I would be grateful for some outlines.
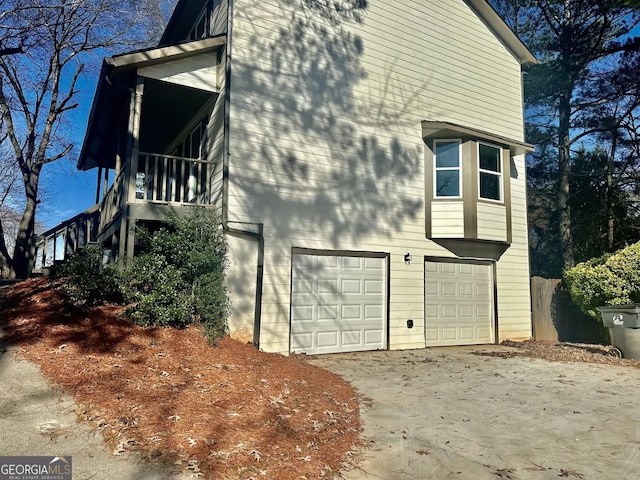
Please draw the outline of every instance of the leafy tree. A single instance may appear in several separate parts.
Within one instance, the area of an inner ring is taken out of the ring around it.
[[[28,273],[39,195],[39,187],[42,170],[47,164],[70,157],[73,147],[72,140],[63,127],[70,111],[78,106],[79,83],[86,66],[95,63],[104,49],[125,50],[147,45],[161,30],[160,0],[3,0],[0,14],[0,50],[6,54],[0,56],[0,141],[10,149],[12,159],[19,170],[19,182],[22,188],[21,214],[12,255],[0,239],[0,273],[4,277],[25,277]],[[0,222],[0,238],[5,236]]]
[[[543,174],[548,176],[553,171],[553,222],[549,226],[557,242],[560,267],[569,268],[574,265],[576,254],[571,207],[571,182],[572,158],[580,145],[607,142],[611,163],[608,167],[610,189],[613,183],[613,163],[621,143],[631,138],[624,125],[638,110],[637,68],[640,37],[633,36],[633,28],[640,24],[640,15],[635,2],[592,0],[495,0],[493,4],[539,59],[539,64],[531,67],[525,76],[525,96],[529,131],[535,131],[541,142],[554,148],[555,168],[541,168]],[[607,221],[614,221],[610,203]],[[541,156],[532,156],[531,162],[541,161]],[[607,192],[606,197],[613,202],[613,192]],[[530,171],[535,175],[536,169]]]

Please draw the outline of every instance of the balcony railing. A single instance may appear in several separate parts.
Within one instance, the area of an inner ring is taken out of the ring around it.
[[[139,153],[138,170],[136,177],[136,191],[135,195],[136,201],[176,204],[209,204],[211,197],[211,176],[213,164],[199,159],[144,153]]]
[[[100,233],[113,221],[116,216],[122,209],[127,200],[124,197],[124,184],[125,178],[124,171],[120,171],[110,189],[104,197],[102,201],[102,205],[100,217],[99,228]]]
[[[95,205],[89,209],[67,220],[38,236],[35,245],[35,259],[33,269],[34,272],[41,272],[43,268],[51,266],[57,260],[62,260],[69,254],[85,246],[87,243],[96,241],[98,230],[98,219],[100,215],[99,205]]]
[[[212,195],[211,184],[212,164],[203,160],[174,156],[145,153],[139,153],[138,167],[135,179],[135,196],[131,203],[152,203],[178,205],[183,204],[209,204]],[[103,232],[122,210],[126,203],[124,186],[127,179],[122,170],[103,199],[99,231]]]

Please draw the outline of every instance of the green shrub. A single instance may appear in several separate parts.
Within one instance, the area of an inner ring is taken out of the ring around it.
[[[194,323],[203,325],[207,337],[213,344],[225,333],[228,314],[228,302],[224,279],[224,273],[227,248],[219,217],[215,212],[207,209],[195,209],[181,217],[173,215],[167,218],[165,226],[153,233],[141,228],[136,232],[144,251],[133,259],[122,273],[114,267],[105,265],[103,261],[103,249],[97,245],[90,245],[70,256],[58,270],[58,275],[67,277],[63,289],[66,301],[75,307],[86,308],[107,302],[128,303],[127,314],[136,324],[144,326],[167,326],[181,328]]]
[[[69,305],[78,308],[87,308],[109,302],[121,303],[123,299],[123,293],[121,287],[121,279],[118,271],[104,263],[104,254],[102,246],[95,244],[89,244],[84,248],[68,256],[55,272],[55,277],[65,277],[66,281],[61,285],[65,300]]]
[[[225,333],[226,320],[228,316],[228,303],[224,280],[224,271],[227,248],[219,217],[215,212],[207,209],[195,209],[183,217],[173,215],[166,218],[166,226],[151,234],[140,229],[138,236],[144,240],[146,252],[133,259],[125,274],[127,298],[132,304],[128,312],[133,321],[141,325],[158,325],[182,328],[191,323],[201,323],[208,338],[213,343]]]
[[[565,272],[564,279],[573,300],[583,312],[595,318],[600,318],[600,314],[595,307],[640,302],[640,241],[615,253],[581,263]]]
[[[135,323],[142,326],[169,326],[179,328],[183,328],[192,322],[192,307],[189,292],[185,290],[180,273],[175,266],[166,263],[165,259],[160,256],[152,254],[145,254],[136,258],[129,268],[124,272],[126,293],[128,302],[127,315]]]

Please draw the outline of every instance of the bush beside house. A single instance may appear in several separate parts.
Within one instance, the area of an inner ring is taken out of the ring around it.
[[[171,216],[166,219],[164,226],[154,233],[139,231],[138,236],[142,238],[141,253],[122,270],[103,264],[103,248],[94,244],[68,257],[57,274],[68,278],[63,288],[68,303],[77,308],[86,308],[111,301],[128,305],[127,316],[137,324],[144,326],[167,326],[181,328],[196,323],[204,326],[206,336],[213,343],[225,333],[228,305],[227,293],[224,284],[224,271],[227,248],[219,218],[216,213],[202,209],[197,209],[182,217]]]
[[[564,281],[573,300],[583,312],[599,320],[600,314],[596,307],[608,305],[616,305],[640,302],[640,241],[615,253],[596,258],[579,264],[564,273]]]

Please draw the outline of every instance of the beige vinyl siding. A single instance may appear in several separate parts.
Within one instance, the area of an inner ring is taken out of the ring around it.
[[[525,199],[526,191],[525,160],[524,155],[514,157],[515,166],[517,173],[517,178],[511,177],[512,206],[512,244],[502,256],[497,264],[497,286],[499,302],[498,307],[498,313],[500,325],[499,332],[499,340],[510,339],[527,339],[532,336],[530,310],[530,291],[528,237],[526,218],[526,203]]]
[[[484,240],[507,241],[507,230],[506,207],[502,205],[479,202],[477,206],[477,233],[478,239]]]
[[[258,247],[257,242],[244,238],[227,235],[228,252],[227,257],[228,263],[225,278],[225,283],[229,295],[234,301],[230,302],[228,326],[235,339],[244,342],[253,342],[253,337],[256,289],[256,281],[258,258]]]
[[[218,68],[217,81],[221,93],[217,96],[207,127],[207,144],[206,148],[207,156],[207,161],[214,164],[209,178],[211,195],[209,202],[221,208],[223,199],[223,177],[224,153],[224,134],[225,110],[224,108],[226,91],[224,87],[225,78],[223,66],[219,64]],[[224,58],[224,50],[221,54],[221,58]]]
[[[462,200],[460,201],[434,201],[431,205],[431,238],[464,238],[464,205]]]
[[[211,195],[209,203],[222,207],[223,187],[223,170],[224,148],[224,92],[217,97],[207,128],[207,161],[214,165],[209,178]]]
[[[261,349],[288,353],[289,343],[292,248],[304,248],[335,252],[364,252],[389,255],[389,348],[416,348],[424,346],[424,256],[450,257],[454,254],[425,238],[425,172],[421,120],[449,121],[512,138],[523,138],[519,64],[461,0],[397,1],[370,0],[360,23],[350,20],[334,25],[303,4],[275,0],[234,2],[230,104],[230,134],[228,208],[229,221],[264,223],[265,261],[261,327]],[[447,238],[464,236],[463,201],[442,202],[429,213],[442,227],[439,234]],[[502,275],[518,276],[507,261]],[[410,266],[403,262],[405,252],[414,255]],[[415,321],[412,329],[406,328],[408,319]]]
[[[217,53],[208,53],[194,56],[175,61],[166,62],[160,64],[142,68],[137,73],[143,77],[161,80],[166,82],[213,92],[218,91],[217,72]]]

